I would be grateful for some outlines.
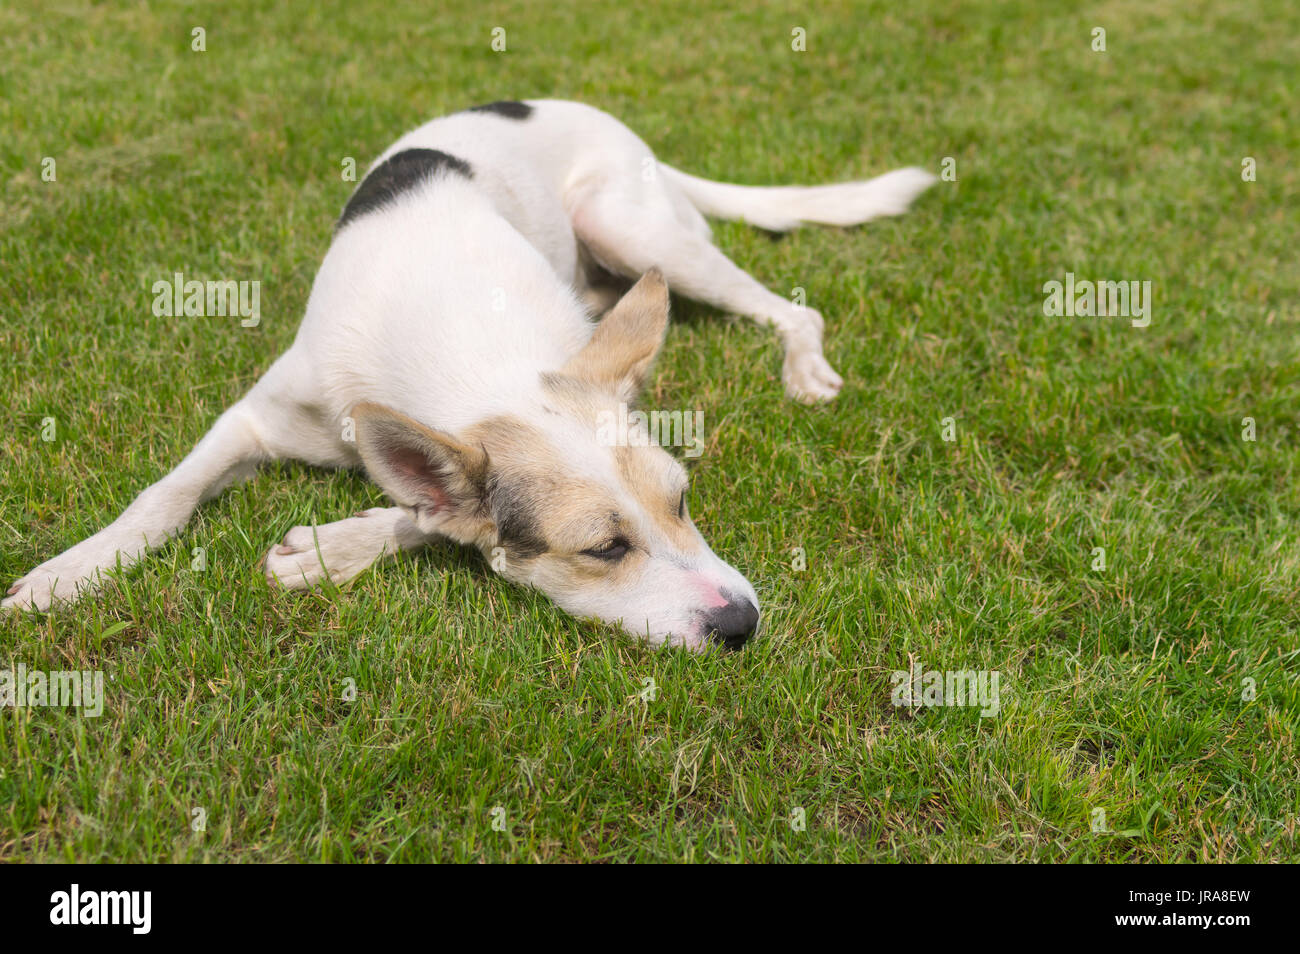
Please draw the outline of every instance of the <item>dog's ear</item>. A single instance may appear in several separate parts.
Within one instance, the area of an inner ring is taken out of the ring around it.
[[[440,533],[469,544],[491,526],[483,507],[487,491],[488,457],[484,449],[469,446],[442,432],[428,427],[383,405],[365,402],[353,408],[357,449],[370,476],[396,503],[408,510],[417,526],[427,533]]]
[[[663,344],[669,313],[669,292],[665,279],[658,268],[651,268],[600,322],[588,343],[563,367],[563,373],[613,393],[625,401],[632,401],[644,386],[654,359]]]

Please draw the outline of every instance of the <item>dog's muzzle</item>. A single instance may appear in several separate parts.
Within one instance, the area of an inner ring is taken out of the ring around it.
[[[704,627],[710,641],[728,650],[738,650],[756,631],[760,615],[757,607],[746,597],[733,597],[729,594],[725,594],[729,600],[726,605],[710,612],[704,619]]]

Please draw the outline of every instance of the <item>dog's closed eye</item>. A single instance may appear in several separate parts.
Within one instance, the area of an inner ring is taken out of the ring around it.
[[[629,543],[623,537],[616,537],[608,543],[581,551],[583,555],[612,562],[621,559],[630,549]]]

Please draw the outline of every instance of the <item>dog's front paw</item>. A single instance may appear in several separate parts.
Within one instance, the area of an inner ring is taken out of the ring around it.
[[[291,589],[308,589],[316,585],[326,576],[326,572],[317,553],[317,529],[310,526],[295,526],[287,532],[281,542],[269,549],[264,562],[265,575],[269,583]]]
[[[365,543],[373,533],[370,524],[370,516],[383,510],[364,511],[353,518],[325,525],[292,527],[285,535],[281,543],[271,548],[264,561],[265,576],[271,584],[293,589],[310,589],[326,579],[336,584],[352,579],[374,562],[378,555]]]
[[[818,350],[788,351],[783,364],[783,381],[787,395],[803,403],[813,404],[833,400],[843,385],[843,380],[831,367],[823,355]]]
[[[96,580],[73,567],[59,565],[55,559],[39,566],[17,581],[7,591],[5,597],[0,603],[0,611],[17,612],[42,612],[50,610],[55,603],[72,601],[97,589]]]

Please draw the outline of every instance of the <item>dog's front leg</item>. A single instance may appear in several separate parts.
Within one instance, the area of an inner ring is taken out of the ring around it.
[[[126,568],[137,562],[148,550],[161,546],[187,523],[197,506],[235,481],[249,477],[259,462],[273,456],[259,437],[259,414],[244,400],[228,410],[177,468],[141,493],[114,522],[97,533],[33,569],[9,588],[0,606],[4,610],[43,610],[98,589],[104,574],[119,566]]]
[[[265,573],[269,582],[291,589],[309,589],[327,577],[335,584],[354,578],[380,558],[391,558],[401,551],[419,548],[434,539],[414,525],[404,508],[372,508],[351,518],[319,526],[297,526],[287,532],[281,543],[271,548],[265,559]]]

